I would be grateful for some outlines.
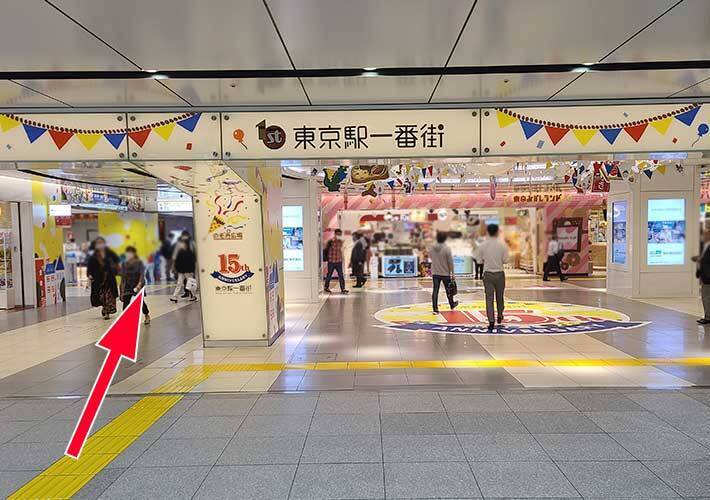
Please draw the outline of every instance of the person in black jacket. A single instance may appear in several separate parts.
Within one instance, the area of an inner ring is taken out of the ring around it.
[[[702,239],[703,243],[701,255],[692,257],[692,260],[697,263],[697,268],[696,275],[700,281],[702,302],[704,311],[704,317],[696,321],[702,325],[710,324],[710,230],[704,231]]]
[[[363,287],[366,281],[364,273],[364,268],[367,257],[367,242],[363,235],[357,232],[353,234],[353,240],[354,244],[351,252],[350,265],[352,272],[356,278],[356,283],[353,288],[359,288]]]
[[[191,248],[188,241],[180,239],[177,244],[177,249],[173,263],[174,270],[177,274],[177,285],[170,300],[176,303],[184,290],[187,295],[181,295],[189,297],[191,302],[197,300],[191,291],[186,289],[186,284],[189,279],[193,279],[196,266],[196,258],[195,254]]]
[[[91,284],[91,305],[94,307],[102,306],[102,315],[104,319],[109,319],[110,315],[116,313],[116,300],[118,296],[118,290],[116,277],[120,269],[118,256],[111,249],[107,247],[105,239],[99,235],[94,241],[94,251],[87,263],[87,274]]]

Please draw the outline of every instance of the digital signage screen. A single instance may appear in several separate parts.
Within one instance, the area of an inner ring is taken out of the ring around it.
[[[685,261],[685,241],[686,237],[685,204],[684,199],[648,199],[647,249],[647,265],[683,265]]]
[[[304,271],[303,217],[303,207],[299,205],[295,206],[282,206],[283,233],[284,271]]]
[[[627,201],[616,201],[612,203],[612,263],[625,265],[627,261]]]

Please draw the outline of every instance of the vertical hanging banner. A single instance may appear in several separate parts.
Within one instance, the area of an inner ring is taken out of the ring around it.
[[[126,115],[122,113],[106,113],[104,114],[0,114],[0,161],[78,161],[123,160],[128,157],[126,142]]]
[[[128,118],[128,126],[127,133],[128,137],[129,159],[134,160],[152,160],[156,159],[171,160],[215,160],[221,157],[221,139],[219,113],[185,112],[187,113],[129,113]]]
[[[418,156],[436,157],[441,156],[470,156],[479,154],[479,110],[455,109],[451,110],[400,110],[297,112],[222,113],[222,140],[225,159],[286,159],[309,158],[376,158]]]
[[[708,124],[710,120],[710,105],[692,104],[666,105],[629,105],[569,107],[523,108],[499,108],[482,110],[481,141],[484,155],[558,154],[577,153],[609,153],[663,151],[693,151],[710,150],[710,137]]]

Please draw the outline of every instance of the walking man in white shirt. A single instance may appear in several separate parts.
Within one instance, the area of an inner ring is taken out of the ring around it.
[[[560,279],[560,281],[565,281],[567,278],[563,276],[561,267],[562,245],[559,241],[556,233],[553,233],[548,244],[547,255],[547,259],[544,265],[543,276],[543,281],[549,281],[549,274],[551,269],[556,272]]]
[[[488,331],[492,332],[495,326],[496,320],[499,324],[503,322],[505,281],[504,264],[508,262],[509,256],[509,250],[506,244],[499,236],[499,227],[495,224],[491,224],[487,226],[488,238],[479,248],[479,252],[483,265],[483,280],[486,302],[486,311],[489,324]],[[497,311],[497,317],[494,308],[494,299]]]

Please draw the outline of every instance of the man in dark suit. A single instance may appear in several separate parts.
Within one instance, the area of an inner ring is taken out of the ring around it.
[[[703,234],[703,247],[700,255],[692,257],[692,261],[697,262],[697,267],[696,276],[699,278],[701,287],[701,295],[704,312],[704,317],[696,321],[700,324],[705,325],[710,324],[710,231],[706,230]]]

